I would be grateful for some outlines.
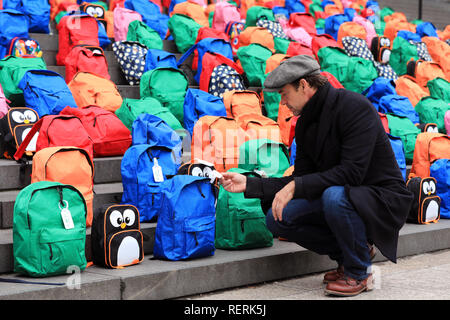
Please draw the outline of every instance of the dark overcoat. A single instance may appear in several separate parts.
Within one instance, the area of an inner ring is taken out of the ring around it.
[[[248,178],[245,196],[261,198],[263,202],[270,205],[276,193],[290,181],[295,180],[295,191],[294,198],[303,198],[311,200],[319,198],[329,186],[344,186],[348,197],[365,224],[368,238],[389,261],[396,262],[399,231],[405,222],[414,197],[407,189],[393,152],[390,142],[376,110],[368,99],[360,94],[343,89],[335,89],[328,83],[318,90],[305,107],[322,108],[317,118],[317,126],[304,134],[300,134],[301,118],[297,124],[295,137],[297,145],[295,168],[292,176],[283,178]]]

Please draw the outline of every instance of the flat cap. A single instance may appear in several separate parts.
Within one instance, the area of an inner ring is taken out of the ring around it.
[[[312,56],[306,55],[298,55],[282,61],[278,67],[269,73],[263,84],[264,89],[263,90],[267,92],[277,92],[282,89],[283,86],[294,81],[298,79],[309,75],[320,74],[320,66],[317,62]]]

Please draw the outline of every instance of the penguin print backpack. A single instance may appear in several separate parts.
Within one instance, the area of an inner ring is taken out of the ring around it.
[[[419,224],[424,224],[435,223],[439,221],[440,217],[441,198],[437,194],[436,179],[432,177],[427,177],[423,178],[419,177],[413,177],[408,180],[406,185],[409,191],[413,193],[414,197],[413,203],[407,218],[408,222]]]
[[[140,229],[140,222],[139,211],[135,206],[128,204],[107,204],[95,210],[91,231],[91,240],[92,256],[94,264],[108,268],[121,268],[139,263],[144,259],[143,240],[143,235]]]

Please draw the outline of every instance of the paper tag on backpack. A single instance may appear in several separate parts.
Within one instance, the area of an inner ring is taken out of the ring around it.
[[[153,160],[154,164],[152,168],[153,172],[153,177],[155,182],[163,182],[164,180],[164,174],[163,176],[162,168],[159,166],[158,161],[155,157]]]
[[[61,215],[62,219],[65,229],[73,229],[74,227],[74,225],[71,213],[69,209],[68,202],[65,200],[64,199],[65,207],[61,209]]]

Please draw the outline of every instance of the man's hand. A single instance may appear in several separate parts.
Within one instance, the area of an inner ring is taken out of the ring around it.
[[[226,191],[230,192],[235,193],[245,192],[246,188],[247,177],[244,175],[234,172],[224,172],[226,173],[222,173],[222,177],[219,181]]]
[[[293,198],[295,190],[295,181],[291,181],[276,194],[273,201],[272,206],[272,210],[273,216],[275,221],[282,221],[282,214],[283,210],[291,199]]]

